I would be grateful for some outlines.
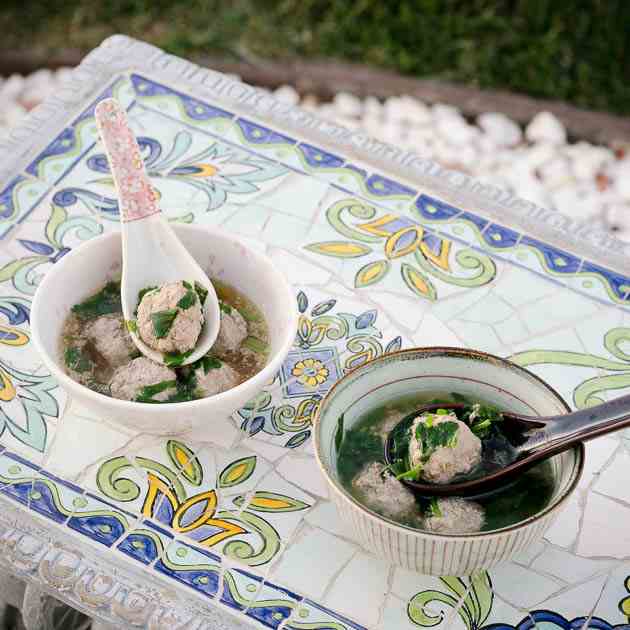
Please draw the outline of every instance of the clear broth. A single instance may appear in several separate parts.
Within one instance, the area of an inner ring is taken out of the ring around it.
[[[355,488],[352,482],[365,467],[374,462],[384,464],[384,452],[386,436],[396,423],[416,409],[429,404],[450,404],[462,401],[460,396],[456,401],[450,393],[409,394],[372,409],[359,418],[352,428],[346,431],[337,456],[337,469],[340,481],[346,490],[362,505],[384,517],[409,527],[418,528],[418,519],[395,519],[374,507],[369,498]],[[510,484],[470,498],[483,508],[485,517],[481,531],[492,531],[516,524],[538,513],[548,505],[553,495],[554,487],[553,469],[549,461],[544,461],[523,474]],[[422,515],[427,508],[426,500],[417,499],[418,515]],[[468,403],[487,402],[476,398]]]
[[[74,380],[91,389],[105,395],[111,395],[109,391],[109,383],[116,368],[109,363],[107,359],[100,354],[87,333],[87,328],[98,316],[109,315],[122,315],[122,306],[120,302],[120,283],[114,282],[107,285],[112,287],[111,297],[94,316],[80,315],[71,310],[64,324],[61,341],[61,355],[64,360],[65,371]],[[237,351],[224,353],[221,358],[230,364],[238,374],[240,383],[250,378],[260,371],[267,362],[269,337],[267,324],[261,311],[250,299],[234,287],[217,280],[212,280],[218,298],[241,313],[247,324],[248,336]],[[86,369],[72,369],[69,364],[67,352],[75,349],[80,350],[79,359],[72,360],[71,365]],[[103,291],[105,287],[79,303],[82,305]],[[130,355],[130,360],[140,355],[139,350]],[[178,376],[178,382],[183,369],[174,368]]]

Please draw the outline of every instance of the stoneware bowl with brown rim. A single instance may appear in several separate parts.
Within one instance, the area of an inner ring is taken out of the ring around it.
[[[552,458],[553,489],[550,501],[541,511],[509,527],[472,534],[439,534],[407,527],[386,519],[360,504],[342,487],[337,470],[336,434],[340,415],[344,414],[343,430],[347,431],[368,411],[400,396],[425,392],[455,392],[473,398],[478,397],[507,411],[540,416],[566,413],[570,410],[561,397],[548,385],[530,372],[503,359],[477,351],[452,348],[417,348],[397,352],[377,358],[356,369],[337,382],[320,404],[315,422],[315,446],[317,459],[331,490],[331,495],[341,518],[354,532],[359,542],[368,550],[394,564],[419,573],[435,575],[468,575],[479,569],[485,569],[509,560],[540,539],[556,518],[575,489],[583,471],[584,447],[580,445]]]

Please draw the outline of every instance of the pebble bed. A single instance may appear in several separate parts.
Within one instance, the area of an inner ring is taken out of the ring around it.
[[[282,86],[273,92],[277,98],[303,107],[352,129],[363,130],[377,138],[431,158],[450,168],[456,168],[550,209],[554,209],[577,219],[592,221],[594,227],[607,229],[623,240],[630,241],[630,144],[619,143],[615,146],[600,146],[581,141],[569,141],[565,127],[550,112],[540,111],[524,128],[502,113],[486,112],[472,121],[463,116],[459,108],[444,104],[429,105],[409,96],[390,97],[384,101],[371,97],[360,99],[351,94],[340,92],[329,102],[321,102],[311,95],[300,96],[292,86]],[[15,74],[0,81],[0,133],[7,130],[56,89],[72,69],[62,68],[53,72],[43,68],[26,77]]]

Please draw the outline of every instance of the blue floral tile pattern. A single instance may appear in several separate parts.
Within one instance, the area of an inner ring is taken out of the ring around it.
[[[20,221],[25,219],[41,200],[45,194],[47,188],[45,184],[38,180],[20,175],[9,182],[0,192],[0,238],[4,237],[15,224]]]

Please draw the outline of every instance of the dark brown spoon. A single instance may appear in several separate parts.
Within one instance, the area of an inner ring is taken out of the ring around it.
[[[436,484],[422,481],[400,480],[416,492],[423,495],[466,495],[477,494],[503,485],[542,460],[566,450],[581,442],[630,426],[630,394],[602,404],[568,414],[544,417],[525,416],[513,413],[502,413],[501,431],[510,443],[510,449],[513,460],[508,464],[493,472],[470,478],[456,479],[450,484]],[[393,435],[398,427],[421,414],[441,408],[457,410],[466,406],[461,404],[441,404],[422,407],[403,418],[389,434],[385,447],[385,457],[387,464],[392,465]]]

